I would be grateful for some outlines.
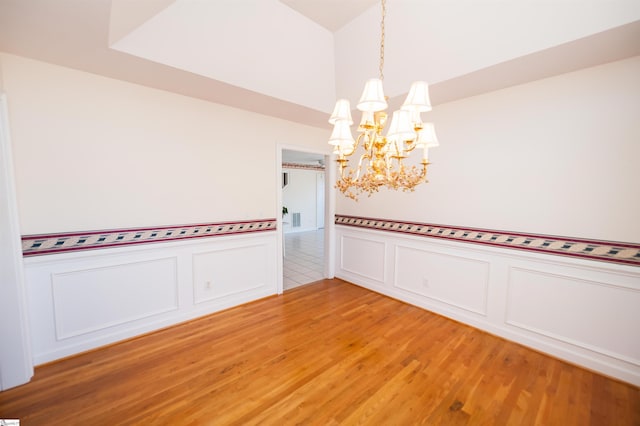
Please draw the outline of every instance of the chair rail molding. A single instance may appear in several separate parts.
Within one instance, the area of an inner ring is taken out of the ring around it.
[[[46,255],[33,254],[25,258],[25,273],[33,346],[33,358],[36,365],[51,361],[159,329],[277,293],[277,234],[274,219],[140,229],[88,232],[49,236],[44,241],[62,241],[56,252],[51,252],[52,246],[42,243]],[[36,236],[24,239],[29,245],[43,237]],[[111,244],[122,234],[121,244]],[[105,245],[99,245],[99,238],[104,238]]]
[[[637,335],[638,317],[640,310],[640,275],[637,252],[640,248],[637,244],[573,239],[439,225],[413,223],[336,215],[336,277],[456,320],[600,373],[640,386],[640,340],[629,337]],[[376,266],[369,269],[353,267],[364,264]]]

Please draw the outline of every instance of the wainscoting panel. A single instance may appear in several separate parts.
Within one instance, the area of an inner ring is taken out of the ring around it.
[[[426,250],[403,246],[396,246],[395,259],[395,275],[394,286],[399,289],[442,302],[482,315],[486,315],[489,263],[484,261]]]
[[[178,298],[176,257],[171,258],[116,265],[105,267],[56,273],[52,274],[52,285],[57,341],[96,331],[178,309]]]
[[[106,248],[69,251],[25,258],[25,276],[29,307],[29,315],[34,361],[37,365],[159,329],[277,293],[277,233],[273,231],[226,234],[201,238],[191,238],[145,244],[122,245]]]
[[[194,298],[196,304],[265,287],[267,283],[266,280],[269,276],[268,271],[268,248],[267,244],[212,251],[201,253],[193,254]]]
[[[342,224],[336,219],[336,238],[340,243],[336,248],[336,276],[358,285],[423,308],[595,371],[640,386],[640,340],[637,335],[640,324],[640,270],[637,266],[549,252],[545,253],[529,250],[512,249],[491,244],[476,244],[438,236],[418,235],[413,230],[432,229],[418,224],[386,226],[386,221],[348,218],[349,223]]]
[[[566,275],[553,274],[543,271],[515,267],[510,269],[509,279],[507,323],[516,327],[568,343],[640,366],[640,341],[638,327],[640,323],[640,290],[610,283],[588,280]],[[605,300],[608,306],[602,306]]]
[[[362,277],[379,283],[383,283],[385,279],[385,244],[383,241],[346,235],[340,239],[340,247],[339,268]]]

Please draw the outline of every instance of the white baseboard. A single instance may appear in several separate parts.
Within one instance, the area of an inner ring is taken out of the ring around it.
[[[140,246],[135,246],[26,258],[25,273],[28,295],[34,363],[37,365],[159,329],[256,299],[276,294],[277,277],[276,264],[276,232],[270,232]]]
[[[640,339],[636,339],[640,322],[640,271],[636,267],[480,246],[365,229],[337,226],[336,277],[470,325],[578,365],[636,385],[640,385]]]

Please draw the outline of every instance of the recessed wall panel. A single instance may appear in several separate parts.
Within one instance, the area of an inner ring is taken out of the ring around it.
[[[510,269],[508,285],[508,305],[506,322],[511,325],[629,362],[640,366],[640,342],[638,331],[640,324],[640,290],[604,282],[592,281],[567,275],[553,274],[542,271],[514,267]]]
[[[176,262],[175,258],[160,259],[52,274],[52,288],[56,334],[56,339],[60,340],[121,324],[178,309]]]
[[[266,286],[270,276],[268,264],[270,260],[267,245],[262,244],[250,246],[223,249],[194,254],[193,259],[194,298],[195,304],[231,295],[249,291]]]
[[[341,250],[340,267],[347,272],[354,273],[366,278],[383,283],[384,279],[385,249],[385,244],[384,242],[349,236],[342,236],[341,243]]]
[[[402,246],[396,246],[395,287],[479,314],[486,315],[486,306],[489,270],[489,263],[476,259]]]

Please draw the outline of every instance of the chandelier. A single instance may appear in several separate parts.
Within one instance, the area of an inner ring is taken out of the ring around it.
[[[384,96],[382,83],[383,79],[385,26],[386,4],[381,0],[382,11],[379,72],[379,78],[372,78],[367,81],[362,95],[356,107],[362,112],[362,118],[357,129],[359,133],[354,141],[350,127],[353,123],[349,101],[345,99],[338,100],[328,123],[335,125],[328,143],[333,145],[340,169],[340,175],[335,186],[346,196],[355,200],[361,193],[366,192],[369,196],[383,186],[393,190],[413,191],[418,184],[427,182],[428,148],[439,145],[433,124],[422,122],[420,113],[432,110],[429,95],[428,83],[422,81],[414,82],[400,110],[394,111],[386,135],[382,135],[387,119],[387,97]],[[417,148],[422,148],[422,157],[419,163],[420,167],[415,165],[408,166],[404,161]],[[357,152],[360,146],[362,152],[355,167],[349,166],[349,158]]]

